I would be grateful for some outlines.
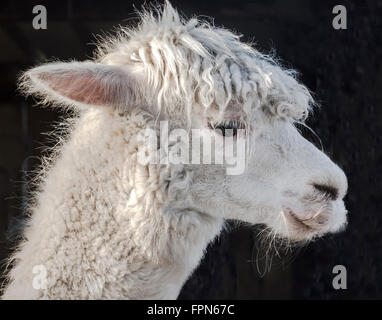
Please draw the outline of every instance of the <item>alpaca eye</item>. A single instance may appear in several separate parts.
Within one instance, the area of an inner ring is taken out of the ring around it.
[[[240,121],[234,120],[228,120],[230,121],[226,121],[217,123],[209,123],[208,126],[211,130],[213,130],[223,137],[228,137],[233,136],[233,137],[237,136],[238,130],[241,129],[245,129],[245,128],[244,124]]]

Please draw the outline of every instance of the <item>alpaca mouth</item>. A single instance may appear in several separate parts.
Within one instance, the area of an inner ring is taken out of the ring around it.
[[[284,211],[284,215],[288,223],[295,229],[299,231],[302,231],[306,233],[314,233],[318,231],[319,231],[319,227],[322,223],[318,222],[317,219],[317,215],[307,218],[300,218],[295,212],[290,209],[288,209]]]
[[[296,214],[293,212],[289,210],[286,215],[294,226],[298,227],[298,228],[308,232],[313,232],[317,230],[310,225],[307,223],[312,219],[304,219],[298,218]]]
[[[314,208],[306,208],[305,211],[295,211],[287,207],[283,207],[282,214],[284,221],[284,227],[280,233],[290,239],[297,240],[309,240],[317,236],[319,237],[329,233],[335,233],[344,229],[346,225],[346,216],[347,212],[343,205],[337,203],[338,207],[334,207],[327,205]]]

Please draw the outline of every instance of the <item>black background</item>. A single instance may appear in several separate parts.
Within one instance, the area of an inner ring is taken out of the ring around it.
[[[281,253],[279,258],[274,250],[272,268],[263,275],[267,262],[254,229],[232,225],[231,230],[223,233],[209,248],[200,266],[186,284],[180,295],[180,299],[293,299],[297,298],[342,299],[382,298],[382,226],[381,203],[382,87],[382,4],[382,0],[356,1],[304,1],[304,0],[211,1],[171,1],[177,9],[187,15],[205,15],[214,17],[215,24],[235,30],[243,35],[244,40],[255,40],[257,49],[266,52],[276,51],[286,66],[296,68],[301,74],[301,78],[322,105],[307,122],[321,138],[325,150],[346,172],[349,182],[349,191],[345,200],[349,213],[349,225],[344,233],[329,236],[289,253]],[[42,146],[51,144],[48,138],[40,133],[50,131],[53,122],[64,116],[57,111],[33,107],[34,101],[24,99],[16,93],[15,84],[19,71],[50,58],[83,60],[93,56],[95,34],[111,31],[114,25],[135,23],[133,4],[139,9],[143,1],[6,1],[0,3],[0,242],[0,258],[4,259],[9,254],[10,246],[5,237],[6,231],[14,231],[16,219],[22,218],[25,201],[27,172],[32,171],[39,162]],[[32,26],[32,7],[39,4],[45,5],[48,13],[48,30],[34,30]],[[335,30],[332,26],[333,6],[342,3],[347,9],[347,30]],[[333,267],[340,264],[347,268],[348,287],[345,291],[332,288]]]

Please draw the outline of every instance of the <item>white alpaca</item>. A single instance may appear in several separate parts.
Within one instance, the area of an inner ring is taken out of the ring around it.
[[[122,29],[117,37],[103,42],[94,61],[45,64],[27,71],[21,81],[26,93],[39,95],[44,102],[74,110],[77,114],[69,127],[69,134],[60,145],[52,162],[44,170],[22,243],[13,258],[15,265],[9,274],[9,281],[3,299],[175,299],[184,283],[198,264],[208,243],[218,235],[226,219],[235,219],[254,224],[263,224],[275,234],[291,241],[308,240],[340,229],[346,224],[346,211],[342,199],[346,193],[347,183],[345,175],[328,157],[300,135],[293,123],[307,117],[312,100],[308,90],[296,80],[292,71],[283,69],[268,57],[239,41],[239,37],[230,32],[193,19],[185,22],[167,2],[161,12],[145,12],[136,29]],[[137,159],[138,152],[147,145],[138,140],[138,133],[147,127],[156,130],[160,120],[168,120],[170,128],[195,128],[221,142],[228,138],[216,129],[247,128],[245,140],[249,144],[245,172],[239,175],[226,175],[226,164],[141,164]]]

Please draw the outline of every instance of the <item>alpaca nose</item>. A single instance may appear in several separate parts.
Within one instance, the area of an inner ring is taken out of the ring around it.
[[[336,186],[332,185],[320,184],[314,183],[313,186],[315,189],[317,191],[326,197],[333,201],[337,200],[339,196],[339,190]]]
[[[330,164],[326,170],[326,172],[320,176],[316,176],[316,179],[313,179],[311,184],[317,193],[321,194],[323,196],[328,200],[334,201],[343,199],[347,192],[348,187],[348,183],[347,178],[343,170],[332,162],[330,160]]]

